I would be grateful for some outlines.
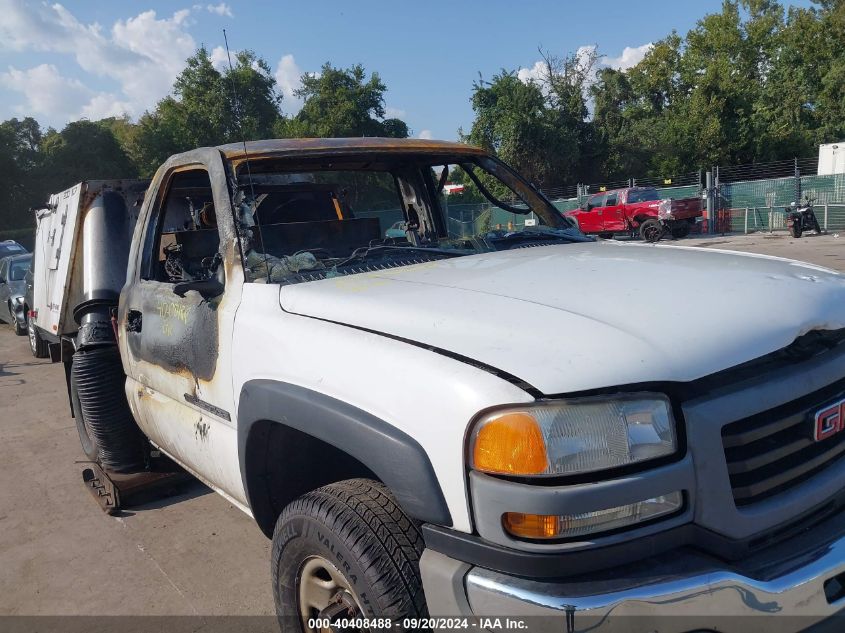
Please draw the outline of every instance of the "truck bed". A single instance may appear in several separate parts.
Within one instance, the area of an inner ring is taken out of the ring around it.
[[[680,220],[699,217],[702,215],[701,200],[696,197],[691,198],[676,199],[671,200],[671,213],[674,218]]]

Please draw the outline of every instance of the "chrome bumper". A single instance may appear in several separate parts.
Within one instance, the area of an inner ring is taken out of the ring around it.
[[[845,610],[845,541],[843,537],[815,551],[765,565],[751,577],[715,566],[713,560],[692,552],[668,556],[662,561],[636,564],[567,582],[543,582],[521,578],[457,562],[450,572],[460,574],[464,582],[450,584],[465,595],[444,600],[448,583],[443,573],[451,559],[428,550],[421,564],[427,597],[433,582],[438,584],[431,594],[440,605],[428,603],[431,614],[489,617],[526,618],[530,631],[666,631],[716,630],[727,633],[776,632],[801,631]],[[836,617],[837,623],[845,630],[845,617]],[[440,575],[430,568],[435,564],[442,566]],[[775,618],[747,617],[743,616],[779,616]]]

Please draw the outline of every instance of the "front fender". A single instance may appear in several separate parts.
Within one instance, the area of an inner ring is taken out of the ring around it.
[[[240,467],[247,498],[252,506],[255,490],[251,491],[247,467],[247,443],[252,427],[258,422],[269,421],[284,425],[323,441],[346,453],[366,466],[389,488],[407,514],[418,520],[448,526],[453,524],[445,499],[428,456],[420,444],[409,435],[369,413],[351,405],[321,393],[289,383],[263,379],[246,382],[242,388],[238,410],[238,443]]]

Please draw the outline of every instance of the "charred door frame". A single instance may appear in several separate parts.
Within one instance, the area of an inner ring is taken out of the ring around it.
[[[219,359],[221,347],[229,344],[221,339],[220,306],[228,300],[239,301],[240,292],[237,286],[243,283],[242,263],[237,242],[226,166],[219,151],[214,149],[200,149],[173,157],[159,169],[153,181],[137,226],[130,255],[128,280],[121,297],[119,317],[121,342],[133,375],[143,376],[145,385],[230,423],[232,402],[225,401],[209,402],[203,398],[203,386],[209,386],[221,369]],[[225,291],[220,297],[205,300],[194,291],[189,292],[182,298],[173,293],[173,284],[147,278],[156,255],[151,250],[157,242],[162,210],[173,177],[179,173],[200,169],[208,172],[216,212]],[[139,363],[144,361],[174,376],[179,384],[189,380],[183,393],[175,393],[161,375],[157,381],[145,371],[139,371]],[[230,368],[225,368],[224,374],[230,374]],[[155,338],[150,328],[157,329]],[[226,311],[233,319],[233,310]]]

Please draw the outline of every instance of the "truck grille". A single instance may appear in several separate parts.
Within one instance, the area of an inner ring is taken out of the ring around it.
[[[775,495],[801,483],[837,461],[845,451],[845,431],[819,442],[813,440],[814,414],[826,405],[845,397],[845,378],[824,388],[783,405],[724,426],[722,430],[722,439],[734,500],[737,506],[746,506]]]

